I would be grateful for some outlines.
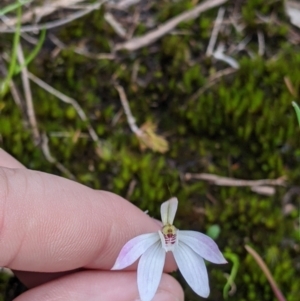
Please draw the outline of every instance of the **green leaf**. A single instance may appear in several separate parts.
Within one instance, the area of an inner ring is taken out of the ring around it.
[[[300,109],[297,103],[293,101],[292,104],[296,112],[297,118],[299,124],[300,126]]]

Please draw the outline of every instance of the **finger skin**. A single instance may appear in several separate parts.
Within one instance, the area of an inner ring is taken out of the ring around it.
[[[43,284],[47,282],[52,281],[56,279],[76,272],[83,271],[83,269],[78,269],[76,270],[68,271],[52,273],[32,272],[13,270],[14,275],[18,277],[18,278],[27,288],[31,288],[42,285]]]
[[[159,227],[151,218],[130,203],[118,196],[104,191],[96,191],[73,181],[44,173],[25,169],[14,169],[0,168],[0,246],[1,252],[0,265],[19,270],[29,270],[39,272],[57,272],[75,269],[80,267],[110,269],[123,245],[130,239],[139,234],[157,231]]]
[[[30,290],[15,299],[14,301],[71,301],[80,301],[85,300],[94,301],[130,301],[139,300],[139,296],[137,288],[136,273],[132,272],[115,271],[113,272],[89,271],[83,271],[60,278],[37,287]],[[184,299],[182,289],[176,280],[169,275],[163,274],[156,296],[152,301],[181,301]]]
[[[28,288],[35,287],[67,274],[74,273],[73,269],[77,268],[84,261],[90,263],[85,266],[95,268],[112,266],[122,246],[130,239],[139,234],[155,231],[161,227],[156,221],[151,219],[142,212],[118,196],[108,193],[95,191],[74,182],[34,171],[4,170],[4,183],[0,168],[0,261],[2,266],[7,266],[25,271],[13,271]],[[24,166],[0,148],[0,166],[11,168],[25,169]],[[172,254],[167,254],[167,263],[164,271],[173,271],[176,266]],[[49,254],[46,246],[53,244],[55,241],[56,253]],[[74,249],[70,246],[68,238],[74,237]],[[105,224],[106,218],[113,215],[114,219]],[[99,256],[101,251],[108,254],[103,256]],[[77,227],[83,221],[84,227]],[[71,255],[64,261],[63,256]],[[83,208],[85,203],[90,209]],[[118,209],[116,213],[112,212],[114,208]],[[105,244],[106,236],[109,243]],[[52,272],[57,270],[66,272]],[[68,233],[65,228],[69,229],[70,235]],[[60,232],[60,227],[65,230]],[[57,180],[59,185],[54,184]],[[28,300],[32,299],[30,294]],[[77,217],[77,222],[73,224]],[[107,200],[102,202],[103,198]]]
[[[16,159],[6,152],[1,148],[0,149],[0,166],[4,167],[13,168],[25,168],[25,166],[18,161]]]

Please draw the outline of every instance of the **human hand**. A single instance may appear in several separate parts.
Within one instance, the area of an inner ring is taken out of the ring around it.
[[[0,265],[12,269],[17,277],[30,289],[15,299],[15,301],[48,301],[52,300],[125,301],[139,300],[137,285],[136,264],[125,271],[110,271],[123,245],[130,239],[140,234],[153,232],[161,227],[152,219],[133,205],[117,195],[103,191],[97,191],[75,182],[53,175],[27,169],[20,163],[0,148]],[[183,300],[183,291],[175,279],[164,273],[157,294],[153,300],[158,301],[168,301]],[[168,258],[165,265],[165,272],[173,271],[176,267],[172,259]]]

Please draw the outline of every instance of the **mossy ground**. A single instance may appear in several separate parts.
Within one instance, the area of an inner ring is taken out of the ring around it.
[[[282,214],[282,199],[290,187],[300,185],[300,134],[291,101],[300,102],[300,46],[292,40],[291,35],[300,35],[300,30],[291,26],[283,8],[283,1],[248,0],[227,4],[228,13],[235,9],[241,14],[240,23],[245,26],[241,33],[232,28],[218,37],[228,46],[236,45],[246,37],[250,39],[247,48],[253,55],[243,51],[231,54],[241,64],[238,70],[217,80],[196,97],[192,97],[198,90],[210,84],[210,79],[220,70],[227,68],[227,64],[204,56],[218,9],[211,9],[192,21],[182,23],[174,34],[168,34],[154,44],[135,52],[120,52],[115,60],[93,60],[77,54],[69,47],[53,55],[56,46],[50,41],[50,34],[54,34],[67,45],[77,45],[83,41],[91,52],[108,52],[111,44],[116,38],[113,30],[104,20],[104,8],[60,28],[48,31],[46,40],[40,53],[30,65],[29,70],[55,88],[78,101],[102,141],[106,156],[99,157],[87,132],[87,124],[81,121],[73,107],[62,102],[32,83],[33,98],[39,129],[49,135],[49,146],[53,156],[75,175],[77,181],[94,188],[108,190],[129,198],[132,203],[158,218],[160,203],[174,195],[180,200],[177,226],[183,229],[192,229],[205,232],[213,225],[219,225],[221,231],[217,241],[221,249],[236,254],[240,261],[235,293],[228,300],[276,300],[265,276],[244,248],[246,243],[254,247],[263,257],[288,301],[297,301],[300,294],[300,251],[299,198],[295,200],[295,209],[287,215]],[[65,176],[44,158],[42,151],[34,144],[30,130],[24,121],[24,116],[8,93],[0,102],[1,146],[29,168]],[[184,181],[184,172],[203,172],[244,179],[270,179],[287,176],[287,187],[278,188],[273,196],[263,196],[252,192],[249,188],[219,187],[198,181]],[[116,90],[113,85],[114,80],[124,87],[133,114],[139,126],[149,120],[158,125],[158,133],[169,141],[169,151],[163,154],[149,150],[141,151],[138,140],[130,130]],[[197,1],[158,1],[151,9],[156,22],[162,22],[194,6]],[[212,293],[208,300],[222,300],[222,291],[225,281],[224,273],[230,273],[231,264],[224,266],[208,265]],[[258,56],[257,30],[263,34],[265,41],[265,53]],[[8,51],[12,36],[2,34],[0,49]],[[200,300],[182,280],[188,301]],[[139,36],[147,31],[144,25],[139,25],[134,33]],[[56,137],[53,133],[67,133],[70,137]],[[293,95],[286,85],[287,79],[294,89]],[[135,183],[132,193],[128,194],[129,186]],[[23,48],[28,52],[31,46],[24,43]],[[263,23],[258,16],[270,19]],[[137,74],[134,80],[133,72],[137,65]],[[78,132],[87,135],[78,138]]]

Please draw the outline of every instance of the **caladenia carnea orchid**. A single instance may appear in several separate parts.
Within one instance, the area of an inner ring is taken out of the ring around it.
[[[196,231],[180,231],[173,226],[173,221],[177,210],[178,204],[177,198],[173,197],[161,205],[161,215],[163,226],[158,232],[139,235],[126,243],[123,247],[112,269],[117,270],[123,269],[129,266],[141,257],[138,264],[137,275],[137,283],[141,301],[151,301],[155,295],[161,279],[167,251],[173,252],[174,257],[180,271],[187,282],[195,293],[203,297],[208,297],[210,291],[207,271],[204,259],[213,263],[220,264],[227,263],[215,242],[208,236]]]

